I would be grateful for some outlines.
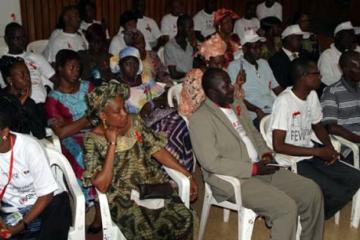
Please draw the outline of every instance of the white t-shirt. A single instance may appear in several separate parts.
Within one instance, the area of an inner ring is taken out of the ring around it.
[[[60,50],[65,49],[70,49],[75,51],[86,50],[88,47],[87,42],[80,33],[66,33],[62,31],[58,32],[57,32],[55,37],[49,40],[48,46],[47,47],[44,51],[44,56],[47,61],[51,63],[56,61],[55,60],[56,55]]]
[[[316,124],[320,122],[323,116],[319,99],[315,91],[311,91],[306,100],[302,100],[295,95],[292,90],[292,87],[288,87],[277,97],[274,103],[269,126],[266,133],[267,141],[272,147],[272,132],[274,129],[286,131],[285,143],[301,147],[306,147],[310,148],[314,146],[311,140],[312,132],[312,124]],[[293,157],[298,160],[310,158],[312,156],[302,157]]]
[[[229,120],[231,123],[231,124],[238,133],[241,139],[245,145],[248,152],[248,154],[252,162],[257,162],[258,160],[258,154],[255,147],[254,146],[250,139],[247,135],[246,132],[243,127],[232,108],[220,108],[220,109],[225,115]]]
[[[18,208],[22,208],[33,205],[37,199],[37,198],[51,193],[58,189],[58,186],[52,173],[46,156],[43,148],[35,139],[28,135],[15,133],[16,137],[13,153],[14,157],[13,168],[13,176],[6,190],[2,201],[8,205]],[[11,154],[11,151],[4,153],[0,153],[0,189],[2,190],[8,181],[8,177]]]
[[[161,21],[161,31],[163,35],[168,35],[170,39],[174,37],[177,33],[177,21],[178,17],[171,14],[164,15]]]
[[[195,15],[193,19],[194,23],[194,30],[196,31],[200,31],[203,36],[206,37],[214,33],[216,30],[214,26],[214,13],[210,14],[206,13],[204,9],[202,9]]]
[[[137,23],[137,29],[142,32],[143,36],[144,34],[145,41],[147,45],[151,43],[155,43],[157,40],[161,35],[160,29],[159,28],[156,22],[151,18],[144,16],[142,18],[138,18]],[[148,49],[146,50],[150,50],[152,49]]]
[[[26,52],[17,55],[9,54],[5,54],[6,56],[17,57],[23,58],[29,70],[31,79],[32,87],[31,98],[37,103],[44,103],[46,99],[47,95],[46,88],[45,90],[45,85],[49,86],[49,87],[53,88],[53,83],[49,80],[55,73],[54,69],[51,66],[45,59],[43,56],[30,52]],[[3,88],[6,85],[0,73],[0,84]]]
[[[126,47],[127,46],[125,43],[124,39],[123,28],[120,28],[120,29],[117,35],[114,36],[111,41],[109,46],[109,50],[108,52],[114,56],[119,56],[120,51]]]
[[[266,7],[265,2],[258,4],[256,10],[256,14],[259,20],[263,19],[264,18],[274,16],[276,17],[282,21],[282,6],[280,3],[276,2],[270,8]]]
[[[256,18],[249,19],[241,18],[236,21],[234,27],[234,33],[236,33],[239,37],[241,39],[244,37],[245,31],[254,30],[252,31],[257,32],[260,28],[260,21]]]

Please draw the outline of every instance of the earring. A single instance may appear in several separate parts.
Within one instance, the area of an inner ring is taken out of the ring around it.
[[[102,120],[103,128],[106,129],[107,129],[107,127],[106,120]]]

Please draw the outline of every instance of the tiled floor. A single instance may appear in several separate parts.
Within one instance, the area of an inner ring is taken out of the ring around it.
[[[216,207],[211,207],[204,238],[206,240],[237,240],[237,216],[235,212],[231,212],[229,223],[223,223],[223,209]],[[360,240],[360,229],[354,229],[350,227],[350,218],[351,204],[349,204],[341,211],[340,226],[335,225],[334,219],[329,219],[326,223],[324,240]],[[252,240],[266,240],[270,239],[270,231],[265,227],[264,222],[260,219],[258,219],[255,224]],[[200,186],[199,197],[196,202],[192,204],[192,207],[196,212],[200,220],[201,211],[203,200],[203,189],[202,178],[198,167],[195,176],[195,177]],[[87,240],[100,240],[102,236],[100,234],[96,235],[88,235]]]

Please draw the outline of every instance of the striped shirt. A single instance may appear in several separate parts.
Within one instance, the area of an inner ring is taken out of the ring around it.
[[[333,122],[356,134],[360,135],[360,86],[354,87],[352,86],[342,78],[341,80],[325,88],[321,99],[321,103],[323,110],[323,117],[322,122],[327,123]],[[345,157],[350,153],[350,149],[344,149],[343,153]]]

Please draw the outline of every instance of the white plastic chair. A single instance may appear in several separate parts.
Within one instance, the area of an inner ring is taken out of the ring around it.
[[[5,54],[8,53],[8,47],[6,43],[4,38],[2,37],[0,37],[0,57]]]
[[[164,55],[164,47],[161,47],[158,51],[157,53],[162,63],[165,64]]]
[[[107,197],[105,193],[101,193],[101,192],[97,190],[101,214],[102,224],[103,236],[103,240],[126,240],[126,239],[116,224],[112,221]],[[190,183],[189,179],[179,172],[170,168],[164,167],[168,175],[177,183],[180,197],[187,208],[189,208],[190,204]]]
[[[51,128],[46,128],[46,138],[40,140],[41,143],[46,147],[52,148],[58,151],[58,152],[62,152],[61,147],[60,139],[58,137],[52,130]]]
[[[78,183],[70,164],[64,155],[53,148],[49,147],[45,147],[45,149],[49,162],[51,168],[54,176],[61,190],[60,192],[66,191],[70,194],[70,198],[73,202],[72,206],[72,214],[73,220],[72,225],[69,230],[68,237],[69,240],[85,240],[85,199],[82,191]]]
[[[28,52],[32,52],[38,54],[40,54],[40,56],[46,47],[48,43],[48,42],[47,38],[46,40],[40,40],[34,41],[28,44],[27,46],[27,50]]]
[[[296,173],[297,175],[297,168],[296,161],[292,156],[281,154],[276,154],[275,158],[278,163],[284,166],[289,166],[292,172]],[[266,136],[266,132],[268,128],[270,123],[270,119],[271,115],[266,115],[268,116],[263,117],[260,123],[260,131],[263,138],[269,148],[272,149],[271,145],[268,141]],[[336,151],[340,152],[340,146],[339,142],[333,139],[331,139],[333,145]],[[336,225],[339,225],[340,215],[340,211],[339,211],[334,216]],[[312,138],[316,138],[315,134],[314,133]],[[317,138],[315,140],[315,141],[320,142]],[[360,197],[360,193],[353,196],[359,195]]]
[[[175,107],[174,98],[176,101],[178,105],[180,103],[182,87],[182,84],[176,84],[169,89],[167,95],[168,105],[171,107]],[[197,162],[195,154],[193,154],[193,158],[194,162],[192,172],[195,172],[196,168],[196,162]],[[179,114],[184,120],[186,123],[187,127],[189,127],[189,120],[184,116],[180,114]]]
[[[229,176],[220,175],[216,174],[216,176],[227,182],[229,182],[233,187],[235,195],[235,202],[225,201],[221,202],[217,202],[212,193],[210,186],[205,181],[205,192],[203,206],[201,216],[199,234],[198,240],[202,240],[204,236],[205,230],[206,225],[211,205],[215,205],[224,208],[224,222],[228,222],[230,213],[230,209],[238,212],[238,240],[250,240],[252,233],[256,216],[255,212],[242,206],[241,193],[241,186],[240,182],[237,178]]]

